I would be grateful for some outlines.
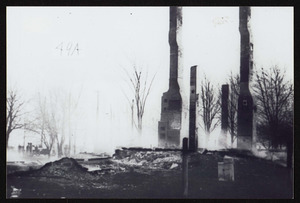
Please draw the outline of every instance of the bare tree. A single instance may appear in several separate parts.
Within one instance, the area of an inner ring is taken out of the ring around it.
[[[138,125],[136,126],[136,122],[135,124],[133,117],[132,121],[135,125],[138,130],[140,136],[142,132],[142,121],[145,109],[147,99],[151,89],[153,81],[154,81],[156,74],[151,78],[151,80],[148,79],[148,72],[143,73],[142,69],[137,69],[136,65],[133,65],[133,69],[132,73],[128,73],[125,68],[124,70],[129,80],[134,99],[133,98],[131,103],[127,95],[125,95],[130,105],[131,110],[133,115],[134,109],[132,104],[134,101],[135,105],[136,115]]]
[[[232,72],[229,79],[230,92],[229,90],[229,103],[228,101],[229,109],[228,119],[229,121],[229,131],[231,135],[231,146],[235,140],[237,136],[237,115],[238,103],[239,89],[239,85],[240,79],[238,74],[235,75],[234,76]]]
[[[32,125],[28,129],[41,135],[42,143],[46,146],[49,156],[52,149],[56,143],[58,157],[61,157],[63,154],[63,147],[65,143],[65,139],[67,124],[69,124],[67,121],[70,117],[68,109],[67,105],[69,101],[67,98],[67,96],[63,97],[65,94],[62,95],[60,91],[56,91],[50,93],[49,97],[46,97],[42,100],[39,94],[38,105],[36,109],[36,122]]]
[[[8,142],[10,134],[15,130],[23,128],[27,124],[22,120],[23,118],[24,113],[25,115],[24,109],[24,105],[25,101],[21,99],[21,98],[18,91],[14,89],[9,89],[8,92],[6,100],[6,147],[8,147]]]
[[[231,136],[231,148],[233,144],[237,137],[237,117],[238,103],[239,89],[239,85],[240,79],[238,74],[235,75],[231,72],[229,76],[228,82],[229,86],[229,90],[228,107],[228,130]],[[222,96],[222,92],[220,88],[219,93],[218,105],[222,108],[222,102],[221,104]],[[220,119],[220,123],[221,121],[221,117],[219,117]]]
[[[293,116],[293,87],[292,83],[285,78],[285,73],[278,66],[274,66],[267,70],[261,68],[260,72],[256,72],[255,84],[254,86],[255,96],[257,104],[258,120],[258,134],[261,140],[267,140],[269,144],[268,148],[273,147],[271,148],[277,147],[283,143],[288,141],[292,139],[293,134],[292,130]]]
[[[63,96],[60,91],[54,91],[50,96],[50,100],[49,98],[50,104],[50,117],[49,119],[51,124],[50,127],[51,132],[53,132],[55,139],[57,147],[57,153],[58,157],[64,156],[63,155],[63,146],[65,142],[65,135],[66,135],[65,131],[67,122],[66,123],[67,115],[66,100]]]
[[[81,97],[82,87],[81,88],[77,97],[75,97],[71,94],[71,90],[69,93],[69,95],[67,101],[66,109],[68,113],[67,114],[68,132],[69,146],[68,155],[71,155],[72,152],[72,150],[74,155],[76,150],[75,145],[75,137],[76,129],[74,120],[72,118],[76,117],[76,115],[75,115],[78,105],[80,97]],[[98,112],[98,108],[97,106],[97,110]],[[72,147],[72,143],[73,141],[73,145]]]
[[[41,137],[41,142],[46,146],[46,150],[49,157],[54,144],[56,132],[53,131],[52,123],[50,120],[49,111],[49,107],[47,103],[46,102],[47,100],[45,96],[43,100],[42,99],[39,93],[38,98],[38,104],[36,110],[36,118],[34,123],[29,127],[29,125],[27,129],[40,135]]]
[[[201,105],[201,107],[199,111],[201,118],[202,116],[203,127],[200,123],[200,125],[204,130],[207,135],[211,135],[209,134],[219,125],[220,121],[218,117],[220,114],[219,96],[216,96],[217,92],[214,87],[209,80],[208,80],[205,75],[204,79],[201,83],[200,91],[201,97],[200,101]]]

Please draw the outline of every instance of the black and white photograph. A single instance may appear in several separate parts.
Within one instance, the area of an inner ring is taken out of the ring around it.
[[[100,6],[6,6],[6,199],[232,199],[294,199],[294,7],[289,6]]]

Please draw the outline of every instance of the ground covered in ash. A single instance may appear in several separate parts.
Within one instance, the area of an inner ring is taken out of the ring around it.
[[[14,172],[7,174],[7,199],[19,191],[17,198],[214,198],[292,198],[292,184],[291,171],[284,167],[265,160],[254,157],[250,155],[233,152],[224,152],[192,153],[188,154],[188,196],[183,196],[182,167],[182,155],[180,151],[168,151],[136,150],[122,149],[116,151],[114,157],[107,159],[102,159],[92,163],[78,162],[74,159],[70,158],[63,158],[54,162],[50,162],[37,169],[36,168],[25,171]],[[234,181],[219,181],[218,176],[218,162],[223,161],[224,156],[231,156],[234,160]],[[92,171],[88,168],[94,168]]]

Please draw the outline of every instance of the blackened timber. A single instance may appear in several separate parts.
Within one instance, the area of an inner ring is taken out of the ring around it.
[[[183,138],[182,147],[182,152],[185,152],[183,153],[188,152],[189,147],[188,146],[188,138],[184,137],[186,138]]]
[[[163,94],[161,101],[161,118],[158,124],[158,133],[159,131],[158,146],[161,147],[171,147],[178,148],[180,145],[181,116],[182,106],[182,100],[179,87],[178,81],[179,57],[181,57],[181,52],[179,44],[180,33],[182,25],[182,7],[170,7],[169,14],[170,14],[169,25],[170,25],[169,32],[170,58],[170,68],[169,87],[168,91]]]
[[[188,148],[188,138],[184,137],[186,138],[183,138],[182,147],[182,180],[183,192],[183,196],[186,197],[188,196],[188,151],[189,153]]]
[[[228,106],[229,90],[229,86],[227,83],[226,85],[222,85],[222,98],[221,103],[222,101],[221,108],[221,125],[222,133],[227,133],[228,129]]]
[[[198,66],[192,66],[190,72],[190,97],[189,116],[189,150],[194,151],[196,151],[198,147],[198,138],[196,130],[196,111],[197,93],[196,85],[197,87],[196,77],[197,73],[196,68]]]
[[[221,93],[221,136],[219,140],[219,145],[223,148],[227,148],[228,142],[228,130],[229,122],[228,124],[229,112],[228,108],[229,90],[229,85],[227,84],[223,85],[222,84]]]

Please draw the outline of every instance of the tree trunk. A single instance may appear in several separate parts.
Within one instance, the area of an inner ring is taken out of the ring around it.
[[[57,150],[58,158],[62,157],[63,153],[62,152],[62,144],[57,144]]]
[[[46,147],[48,154],[48,158],[50,158],[51,154],[51,150],[47,145]]]
[[[8,142],[10,134],[12,131],[10,127],[9,127],[6,133],[6,148],[8,148]]]
[[[142,117],[140,116],[138,116],[138,134],[141,135],[142,133]]]
[[[232,121],[231,126],[231,148],[233,148],[234,138],[234,124]]]

